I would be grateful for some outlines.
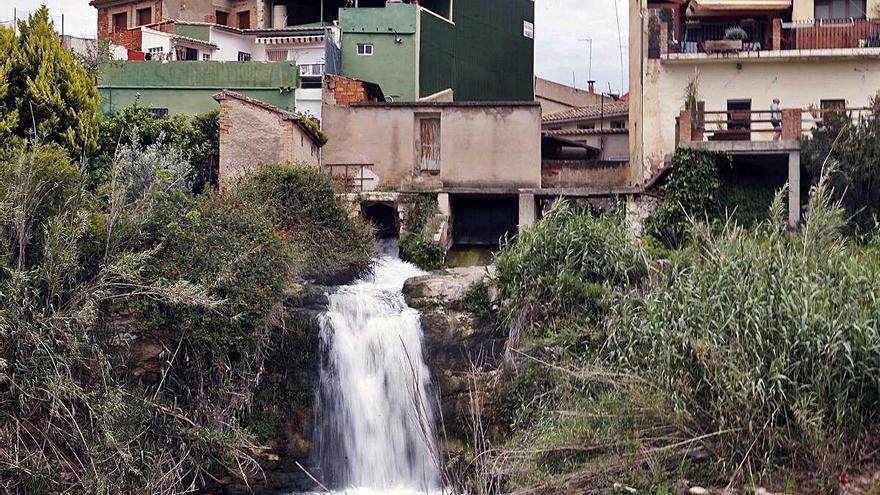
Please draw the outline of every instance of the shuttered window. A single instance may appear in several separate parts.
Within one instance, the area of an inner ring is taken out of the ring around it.
[[[418,164],[419,171],[435,172],[439,172],[441,163],[441,119],[438,117],[423,117],[419,119],[419,139],[417,144],[419,153]]]

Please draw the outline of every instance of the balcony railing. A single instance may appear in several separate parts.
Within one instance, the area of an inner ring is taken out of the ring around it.
[[[855,121],[873,114],[872,108],[860,107],[858,108],[784,109],[780,111],[778,126],[774,126],[772,113],[768,110],[729,110],[711,111],[699,110],[694,112],[683,110],[676,119],[676,142],[689,141],[762,141],[781,140],[788,141],[799,140],[801,136],[824,123],[824,117],[831,113],[844,114]]]
[[[780,18],[768,22],[749,21],[741,22],[686,24],[679,29],[681,40],[676,39],[670,34],[671,24],[664,22],[653,22],[649,38],[649,58],[660,58],[669,54],[684,53],[752,52],[769,51],[874,48],[880,48],[880,20],[850,19],[783,22]],[[748,35],[745,41],[725,40],[725,32],[732,27],[741,27]]]

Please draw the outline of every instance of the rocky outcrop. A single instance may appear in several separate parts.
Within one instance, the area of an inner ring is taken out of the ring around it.
[[[487,372],[494,369],[503,353],[505,339],[492,315],[476,313],[464,303],[469,291],[475,285],[483,285],[492,294],[490,274],[494,273],[494,267],[473,267],[443,270],[408,280],[403,288],[408,305],[420,311],[424,340],[424,355],[439,393],[445,438],[441,438],[447,452],[457,451],[471,434],[471,423],[474,414],[479,418],[485,415],[480,398],[484,393]]]

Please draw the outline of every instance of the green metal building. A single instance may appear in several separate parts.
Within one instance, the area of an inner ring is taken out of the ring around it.
[[[299,84],[299,70],[294,62],[263,63],[259,62],[217,62],[203,61],[197,62],[179,61],[159,63],[153,62],[111,62],[101,67],[98,79],[98,87],[101,97],[100,110],[107,114],[119,111],[137,102],[141,106],[173,114],[196,114],[210,111],[219,107],[212,96],[224,88],[261,100],[282,109],[293,111],[295,102],[294,93]]]
[[[363,8],[343,8],[339,10],[339,24],[343,32],[342,71],[347,76],[379,84],[386,94],[399,101],[411,101],[451,88],[457,101],[534,100],[534,0],[456,0],[452,1],[422,1],[420,5],[388,2],[384,7]]]

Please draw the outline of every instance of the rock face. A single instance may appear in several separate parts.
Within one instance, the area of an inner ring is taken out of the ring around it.
[[[439,393],[445,437],[440,439],[447,453],[460,450],[464,442],[471,434],[471,423],[474,413],[478,418],[485,414],[480,402],[487,371],[493,369],[503,353],[505,339],[493,317],[477,315],[466,309],[462,303],[469,289],[475,284],[482,284],[488,288],[490,296],[494,292],[491,288],[490,274],[494,273],[494,267],[473,267],[448,269],[408,280],[403,288],[408,305],[420,311],[424,340],[424,355]]]

